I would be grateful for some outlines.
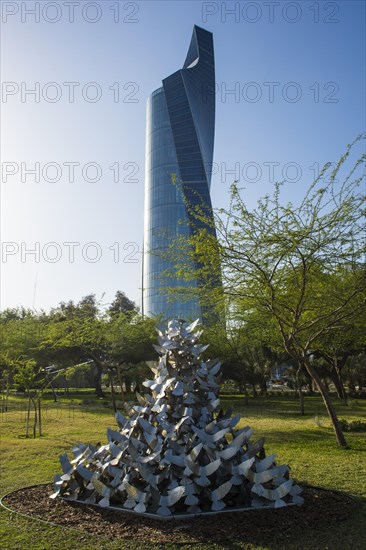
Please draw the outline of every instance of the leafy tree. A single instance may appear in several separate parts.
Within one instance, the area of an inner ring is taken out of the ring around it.
[[[344,400],[347,405],[347,393],[344,384],[343,375],[344,369],[347,363],[352,357],[356,357],[363,353],[366,349],[366,315],[358,315],[344,318],[333,331],[324,333],[320,339],[319,346],[314,352],[314,357],[316,361],[321,363],[323,369],[333,382],[339,398]]]
[[[76,306],[72,303],[53,311],[53,317],[49,327],[47,338],[43,341],[43,347],[54,351],[60,360],[68,360],[74,356],[73,365],[90,361],[94,370],[94,383],[97,395],[103,397],[101,378],[104,373],[109,373],[112,396],[114,400],[114,390],[113,379],[116,374],[122,381],[123,375],[123,368],[127,372],[140,362],[150,358],[153,349],[151,345],[153,329],[152,320],[143,318],[135,311],[118,312],[116,307],[111,316],[109,311],[105,314],[100,312],[95,300],[96,296],[92,295],[81,300]]]
[[[10,321],[19,320],[29,317],[33,317],[34,315],[33,311],[29,309],[22,307],[17,307],[15,308],[7,308],[4,310],[0,312],[0,322],[1,324],[6,323]]]
[[[33,435],[34,439],[36,436],[37,416],[38,418],[37,409],[37,405],[36,401],[32,397],[31,392],[35,385],[37,378],[41,371],[41,369],[36,367],[36,362],[32,360],[21,362],[19,360],[17,367],[17,371],[14,377],[15,382],[19,384],[25,391],[27,395],[28,399],[28,404],[26,420],[26,437],[29,438],[29,427],[30,413],[31,401],[33,401],[34,409],[34,414]]]
[[[348,360],[345,367],[345,378],[350,390],[353,394],[357,392],[363,392],[366,388],[366,353],[363,352],[356,355],[351,356]],[[356,390],[356,384],[359,387]]]
[[[123,381],[125,381],[127,386],[131,385],[132,379],[139,386],[146,375],[148,370],[144,362],[155,359],[156,353],[153,346],[156,340],[156,334],[155,329],[156,319],[144,318],[136,313],[131,317],[130,312],[123,314],[119,314],[113,318],[113,330],[111,333],[111,371],[118,379],[121,390],[123,393]]]
[[[51,310],[47,334],[42,343],[41,349],[53,357],[55,363],[70,367],[90,361],[90,367],[93,371],[93,379],[98,398],[104,396],[101,385],[101,377],[109,357],[108,352],[108,328],[100,308],[100,304],[96,299],[95,294],[91,294],[84,297],[75,305],[73,301],[61,302],[57,308]]]
[[[257,324],[256,314],[252,311],[246,315],[246,323],[242,319],[238,322],[231,321],[226,326],[221,323],[205,326],[205,338],[210,347],[204,354],[209,357],[220,357],[222,365],[222,376],[224,380],[233,380],[239,387],[240,391],[244,394],[246,403],[248,398],[247,389],[248,384],[252,389],[253,395],[257,395],[257,387],[262,395],[267,392],[267,383],[274,367],[283,361],[283,357],[271,344],[268,338],[267,330]]]
[[[365,240],[365,194],[360,186],[365,176],[360,170],[365,160],[364,154],[347,168],[352,149],[361,138],[357,138],[348,148],[333,170],[329,162],[325,165],[318,178],[313,182],[299,206],[281,203],[281,185],[276,184],[274,193],[259,200],[256,208],[249,210],[236,183],[231,186],[231,207],[218,211],[215,221],[218,234],[218,241],[205,229],[195,235],[180,249],[176,246],[175,261],[188,279],[194,276],[185,257],[206,269],[205,257],[215,258],[219,254],[221,262],[213,262],[208,268],[223,273],[224,289],[232,303],[232,311],[240,317],[242,310],[256,310],[265,320],[269,317],[282,343],[283,350],[307,372],[320,392],[329,415],[339,446],[347,446],[339,421],[325,385],[311,359],[312,354],[320,345],[322,337],[333,332],[347,319],[365,315],[366,272],[364,268]],[[325,177],[329,177],[329,184],[324,186]]]
[[[16,361],[7,350],[2,350],[0,353],[0,377],[1,389],[3,397],[2,410],[3,412],[7,412],[8,408],[8,401],[11,389],[13,385],[14,381],[14,376],[16,372],[17,363]]]
[[[115,299],[111,304],[107,311],[108,314],[112,316],[117,315],[122,313],[124,314],[130,312],[136,312],[137,308],[136,304],[127,297],[124,292],[118,290],[115,295]]]
[[[28,403],[26,421],[26,437],[29,437],[29,427],[31,403],[32,403],[34,408],[33,425],[33,437],[36,438],[37,423],[39,435],[40,437],[42,434],[42,425],[41,402],[42,397],[45,390],[50,384],[54,378],[61,372],[56,370],[53,367],[43,368],[38,365],[35,360],[18,360],[16,369],[16,373],[13,380],[23,388],[28,398]]]
[[[53,352],[58,361],[70,366],[91,360],[93,361],[94,373],[93,379],[96,391],[98,397],[103,397],[103,392],[101,386],[101,378],[105,365],[108,360],[108,345],[106,328],[106,324],[104,320],[93,316],[84,316],[76,315],[67,319],[50,322],[48,329],[48,333],[42,344],[43,349],[47,349],[49,353]]]
[[[80,377],[80,370],[89,369],[92,373],[97,395],[102,397],[101,377],[104,372],[108,372],[112,378],[117,375],[122,387],[123,377],[140,383],[143,369],[141,362],[154,358],[154,353],[152,345],[155,341],[154,321],[150,319],[143,319],[138,313],[133,303],[122,292],[118,291],[110,312],[103,313],[94,294],[83,297],[76,305],[73,301],[62,302],[48,314],[42,311],[38,313],[21,308],[0,312],[1,349],[0,358],[0,379],[5,394],[4,401],[6,409],[8,395],[15,378],[19,386],[24,381],[23,389],[28,393],[42,387],[42,380],[47,372],[47,367],[52,364],[58,370],[65,370],[65,382],[73,376]],[[52,379],[49,373],[47,380],[51,385]],[[32,371],[34,376],[30,385]],[[38,382],[32,387],[33,382]],[[113,380],[111,386],[113,391]]]
[[[9,315],[9,310],[6,310],[0,314],[0,324],[1,344],[0,361],[1,377],[5,380],[6,378],[7,394],[13,382],[15,374],[20,362],[33,361],[42,368],[49,364],[47,355],[40,351],[40,345],[47,326],[46,318],[43,311],[38,315],[28,310],[22,309],[20,315],[18,310],[13,310],[14,314]]]

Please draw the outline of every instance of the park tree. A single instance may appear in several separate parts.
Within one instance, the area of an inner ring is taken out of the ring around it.
[[[333,331],[325,332],[319,340],[319,344],[313,355],[316,362],[320,363],[327,376],[332,380],[339,398],[344,400],[347,405],[347,394],[344,382],[344,371],[347,364],[355,357],[359,357],[366,349],[366,315],[355,315],[343,319]]]
[[[111,339],[111,371],[117,378],[123,397],[123,382],[125,382],[126,386],[130,386],[132,381],[139,387],[148,370],[144,362],[153,360],[156,355],[153,345],[156,339],[155,326],[158,320],[150,318],[145,318],[136,312],[132,315],[129,311],[113,316],[112,321],[113,328],[110,333]]]
[[[45,373],[48,366],[53,365],[64,372],[66,381],[71,377],[79,375],[79,370],[90,370],[98,397],[103,397],[101,382],[102,373],[107,372],[112,376],[118,375],[121,381],[123,376],[140,379],[143,368],[141,363],[152,358],[153,349],[152,344],[155,338],[154,321],[142,318],[133,303],[119,290],[110,310],[103,311],[94,294],[86,295],[77,304],[72,301],[62,302],[48,313],[43,311],[36,312],[22,308],[7,309],[0,313],[1,348],[0,359],[0,380],[3,393],[3,406],[7,406],[7,397],[16,377],[19,388],[21,377],[27,384],[26,392],[30,391],[30,372],[34,370],[34,380],[39,381],[41,373]],[[52,389],[52,378],[50,384]]]
[[[107,313],[112,316],[117,315],[123,313],[123,314],[136,312],[137,308],[136,304],[127,297],[124,292],[118,290],[115,295],[115,297],[109,308],[107,309]]]
[[[344,376],[349,388],[352,393],[358,392],[366,397],[366,352],[364,351],[356,355],[350,356],[344,369]]]
[[[222,365],[222,380],[233,380],[244,395],[245,404],[248,400],[248,386],[250,387],[254,396],[258,395],[258,388],[261,395],[267,393],[267,383],[270,379],[273,369],[283,363],[286,358],[281,348],[270,333],[270,324],[263,322],[263,318],[259,316],[254,309],[242,311],[239,319],[238,312],[231,311],[228,303],[225,312],[226,324],[221,322],[205,325],[205,339],[210,346],[203,356],[208,358],[220,357]]]
[[[221,376],[221,381],[233,380],[239,388],[240,392],[244,394],[245,403],[247,404],[248,400],[247,384],[252,385],[253,365],[247,362],[245,355],[246,346],[247,342],[245,334],[240,327],[234,325],[226,327],[220,323],[205,326],[205,339],[209,346],[208,350],[204,354],[205,358],[220,357],[222,365]]]
[[[43,342],[43,348],[48,350],[48,353],[54,352],[56,356],[54,362],[64,364],[69,367],[87,363],[93,370],[93,378],[97,396],[102,398],[104,394],[102,388],[102,374],[108,374],[114,404],[115,404],[113,379],[117,376],[121,386],[124,377],[129,377],[134,371],[136,365],[151,358],[153,337],[153,321],[149,319],[143,319],[136,310],[130,310],[131,301],[121,293],[117,293],[113,311],[102,311],[94,295],[86,296],[76,305],[72,302],[62,304],[52,312],[47,335]],[[122,308],[123,302],[127,311],[117,311]]]
[[[15,321],[24,319],[29,317],[33,317],[34,313],[31,309],[20,306],[22,307],[8,308],[5,309],[0,312],[0,323],[1,325],[5,324],[10,321]]]
[[[55,361],[69,367],[90,361],[90,368],[94,368],[93,379],[97,396],[103,397],[103,391],[101,385],[101,377],[109,359],[108,327],[106,320],[97,314],[94,303],[83,299],[76,307],[70,304],[66,311],[62,304],[59,311],[54,311],[48,326],[47,334],[42,343],[42,349],[54,354]]]
[[[41,409],[42,398],[45,391],[59,375],[63,369],[57,369],[52,366],[44,368],[39,365],[33,360],[26,360],[19,358],[16,364],[16,371],[14,376],[14,380],[24,391],[28,399],[26,419],[26,431],[25,436],[29,438],[29,426],[31,411],[31,402],[33,405],[33,438],[36,438],[37,424],[38,426],[38,435],[42,436],[42,407]]]
[[[14,381],[14,376],[20,362],[33,361],[41,368],[44,368],[50,364],[49,357],[45,352],[41,350],[41,343],[44,335],[47,329],[47,315],[42,310],[39,314],[23,308],[17,308],[13,310],[5,310],[0,313],[0,338],[1,342],[0,363],[1,377],[6,388],[7,395]]]
[[[259,200],[256,207],[248,210],[242,191],[235,182],[231,187],[231,200],[228,208],[219,210],[215,217],[217,240],[205,229],[196,233],[182,246],[175,245],[175,266],[190,280],[195,276],[188,266],[193,263],[207,270],[204,257],[220,258],[220,262],[211,262],[209,269],[221,272],[226,295],[231,299],[233,309],[240,318],[242,309],[255,310],[275,326],[284,351],[306,371],[321,394],[339,445],[345,448],[347,444],[327,389],[311,358],[325,334],[332,335],[347,319],[365,316],[366,271],[365,266],[365,194],[362,186],[365,176],[362,170],[366,155],[354,160],[352,154],[363,137],[359,137],[350,145],[335,167],[327,162],[298,205],[282,202],[282,185],[276,184],[273,194]],[[200,217],[205,215],[199,211],[195,214]]]
[[[2,402],[2,412],[7,412],[8,408],[8,402],[11,389],[13,387],[14,379],[15,373],[16,375],[17,361],[13,355],[6,350],[0,350],[0,379]]]
[[[90,294],[83,297],[79,302],[76,309],[76,314],[86,318],[90,318],[94,319],[97,318],[100,313],[100,302],[97,301],[95,294]]]
[[[37,424],[39,435],[42,435],[42,421],[41,408],[43,394],[48,387],[53,388],[53,383],[60,371],[52,368],[50,359],[54,355],[42,347],[42,342],[48,329],[48,315],[43,311],[38,313],[24,308],[12,310],[6,310],[0,314],[1,343],[0,362],[0,368],[4,394],[4,410],[7,411],[7,403],[10,391],[15,386],[26,394],[28,401],[26,420],[26,437],[29,437],[29,428],[32,404],[33,406],[33,437],[36,437]]]

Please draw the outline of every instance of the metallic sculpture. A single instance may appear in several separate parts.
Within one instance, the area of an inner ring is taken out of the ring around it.
[[[143,385],[151,391],[143,396],[137,393],[137,404],[126,404],[127,417],[117,412],[118,431],[107,428],[108,443],[100,447],[79,444],[73,449],[74,459],[70,462],[66,454],[60,457],[63,474],[55,476],[55,492],[51,498],[58,496],[73,500],[163,517],[241,510],[247,508],[268,507],[277,508],[292,504],[302,504],[301,490],[289,477],[289,467],[275,464],[275,455],[265,456],[263,437],[253,444],[250,439],[253,432],[250,427],[235,429],[240,419],[239,415],[231,416],[231,412],[223,413],[218,396],[220,363],[217,359],[201,362],[198,357],[208,346],[197,343],[202,331],[195,331],[198,321],[185,328],[183,320],[169,321],[167,332],[158,331],[159,345],[154,347],[160,356],[159,365],[152,368],[154,379],[145,381]]]

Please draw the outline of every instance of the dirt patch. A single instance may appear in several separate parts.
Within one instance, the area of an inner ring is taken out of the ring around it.
[[[53,500],[48,497],[53,492],[52,485],[42,485],[34,487],[24,488],[7,495],[3,500],[5,505],[15,511],[29,516],[94,535],[134,540],[134,541],[168,543],[190,542],[227,541],[249,540],[253,543],[271,541],[272,545],[277,536],[288,541],[298,533],[299,528],[317,530],[335,525],[349,517],[357,506],[357,501],[346,494],[313,488],[304,488],[302,495],[306,502],[301,506],[292,506],[275,510],[271,509],[256,510],[245,512],[227,513],[213,516],[199,517],[184,520],[176,518],[166,522],[121,512],[108,510],[94,506],[68,502],[58,499]]]

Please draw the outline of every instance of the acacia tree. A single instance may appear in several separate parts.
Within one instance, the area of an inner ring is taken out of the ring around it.
[[[29,433],[30,410],[32,402],[34,408],[33,425],[33,437],[36,438],[36,429],[38,424],[39,437],[42,435],[42,419],[41,400],[44,392],[64,369],[56,369],[53,365],[46,368],[41,367],[33,360],[23,360],[19,359],[17,363],[16,373],[13,380],[22,387],[28,397],[28,401],[26,421],[26,436],[28,439]]]
[[[344,319],[332,332],[324,333],[317,349],[314,353],[315,361],[322,361],[322,366],[332,381],[336,389],[338,397],[343,400],[347,406],[347,393],[344,384],[344,378],[343,373],[346,365],[352,358],[360,355],[366,348],[366,316],[356,315]]]
[[[54,353],[54,362],[75,365],[89,360],[94,368],[93,378],[97,396],[104,397],[101,385],[101,377],[106,364],[109,358],[108,324],[99,311],[99,305],[94,295],[86,296],[76,305],[71,301],[66,304],[62,303],[55,309],[51,311],[50,318],[47,329],[47,333],[42,343],[42,349],[50,354]]]
[[[238,385],[240,392],[244,394],[244,403],[248,404],[248,397],[247,386],[249,383],[254,389],[259,377],[248,350],[249,344],[248,334],[239,326],[230,326],[226,327],[221,324],[215,324],[205,327],[205,339],[209,346],[208,350],[203,354],[209,358],[216,357],[221,357],[222,367],[222,380],[233,380]]]
[[[135,368],[138,363],[150,359],[153,352],[152,344],[155,340],[154,321],[150,319],[144,319],[135,311],[127,310],[123,312],[115,310],[103,313],[98,310],[93,296],[84,298],[76,307],[71,303],[54,311],[52,319],[48,327],[47,337],[43,341],[43,348],[48,350],[49,355],[53,349],[57,363],[69,362],[73,357],[73,365],[88,362],[94,369],[93,379],[98,398],[104,396],[101,384],[102,373],[108,373],[113,403],[116,409],[115,395],[113,379],[116,374],[122,389],[123,379],[131,375],[131,370],[135,374]]]
[[[351,144],[334,169],[330,163],[326,164],[317,178],[311,185],[299,206],[282,203],[281,184],[276,184],[273,194],[260,199],[255,209],[249,210],[236,183],[232,184],[230,207],[217,212],[215,218],[218,241],[206,230],[199,231],[182,247],[174,246],[176,267],[189,279],[195,276],[185,259],[187,257],[202,269],[222,271],[224,290],[231,300],[231,311],[241,317],[243,310],[255,310],[274,326],[285,350],[309,375],[320,392],[340,446],[347,446],[334,408],[325,385],[311,359],[314,350],[319,347],[321,338],[332,333],[346,319],[365,315],[366,272],[365,267],[365,197],[361,185],[365,176],[361,171],[365,155],[352,162],[350,155],[353,148],[364,137],[359,137]],[[218,257],[220,262],[207,264],[204,259]],[[197,211],[197,217],[204,216],[203,212]],[[329,183],[324,186],[327,176]]]
[[[15,381],[29,394],[30,389],[30,381],[37,380],[37,377],[49,363],[49,357],[40,350],[40,343],[45,332],[47,324],[44,312],[40,312],[37,316],[33,311],[23,308],[6,309],[0,313],[0,340],[1,344],[0,361],[0,376],[5,390],[4,407],[7,411],[7,402],[10,391]],[[24,380],[24,384],[19,382],[23,375]],[[29,400],[27,417],[29,417]]]
[[[141,374],[147,374],[146,368],[140,365],[147,361],[154,359],[156,354],[153,347],[156,340],[156,336],[155,327],[157,320],[150,318],[144,318],[136,312],[132,316],[129,311],[118,315],[113,318],[113,331],[111,331],[111,362],[112,368],[118,378],[121,390],[123,396],[123,381],[128,385],[133,380],[138,385],[141,380]]]

